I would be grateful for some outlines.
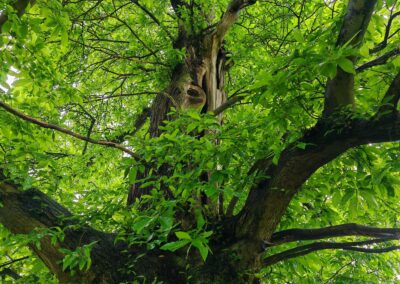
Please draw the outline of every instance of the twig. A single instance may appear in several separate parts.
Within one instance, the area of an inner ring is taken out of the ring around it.
[[[138,0],[132,0],[132,2],[136,5],[145,13],[166,33],[171,40],[174,40],[174,38],[172,35],[161,23],[154,15],[154,14],[149,11],[146,7],[140,4]]]

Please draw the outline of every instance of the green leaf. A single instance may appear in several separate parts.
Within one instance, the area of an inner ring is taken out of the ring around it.
[[[129,181],[131,184],[135,184],[137,175],[137,167],[132,167],[129,172],[129,176],[128,177]]]
[[[364,57],[368,57],[369,55],[369,46],[364,44],[360,49],[360,55]]]
[[[213,231],[207,231],[203,233],[202,232],[202,237],[206,238],[210,237],[213,233]]]
[[[388,7],[389,7],[393,6],[396,2],[396,0],[386,0],[386,3]]]
[[[163,230],[167,230],[171,228],[172,228],[174,219],[171,217],[160,217],[159,220],[161,226]]]
[[[300,30],[298,29],[294,29],[293,32],[293,34],[297,42],[302,43],[304,43],[304,38]]]
[[[175,242],[171,242],[164,245],[160,247],[160,249],[165,250],[171,251],[173,252],[185,246],[190,243],[190,240],[182,239],[184,240],[179,240]]]
[[[345,72],[353,74],[356,74],[354,67],[354,65],[352,61],[346,58],[340,58],[337,62],[341,69],[343,69]]]
[[[175,231],[175,235],[176,235],[178,239],[183,239],[190,240],[192,239],[190,235],[186,232],[180,231],[176,232]]]
[[[341,204],[342,206],[346,204],[354,194],[354,191],[352,190],[348,190],[342,198],[341,200]]]
[[[194,241],[193,239],[192,245],[198,249],[203,260],[204,261],[206,261],[209,251],[207,246],[199,239],[195,239]]]
[[[199,210],[195,213],[197,225],[197,229],[201,229],[205,224],[206,223],[202,213],[201,210]]]
[[[332,63],[324,63],[323,65],[322,63],[320,70],[321,74],[331,79],[333,79],[336,75],[337,69],[337,65],[336,65]]]
[[[152,223],[154,219],[149,217],[141,217],[140,219],[133,224],[133,228],[137,233],[141,233],[143,229],[147,227]]]
[[[307,144],[307,143],[300,142],[296,144],[296,148],[297,147],[303,150],[306,148]]]

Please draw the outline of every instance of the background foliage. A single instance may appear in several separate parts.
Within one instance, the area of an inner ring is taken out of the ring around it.
[[[35,187],[50,195],[69,209],[85,223],[103,231],[117,233],[119,238],[132,244],[146,243],[149,250],[158,247],[173,249],[185,244],[188,249],[198,249],[204,259],[209,252],[207,241],[212,232],[204,213],[199,208],[196,228],[184,233],[172,216],[188,204],[196,210],[196,195],[202,191],[214,201],[222,191],[227,204],[234,197],[240,199],[236,211],[242,206],[254,177],[246,175],[253,162],[267,152],[277,161],[282,150],[316,122],[322,111],[325,81],[334,76],[338,65],[350,73],[375,57],[368,50],[381,42],[385,34],[385,25],[392,12],[400,9],[398,1],[379,1],[362,46],[356,49],[334,46],[348,1],[261,1],[244,11],[224,42],[235,63],[227,77],[227,95],[245,96],[241,103],[226,111],[221,127],[214,116],[193,111],[175,113],[176,119],[165,126],[162,137],[149,139],[146,125],[132,134],[134,122],[159,91],[165,88],[174,65],[181,60],[185,51],[174,49],[170,37],[175,37],[176,27],[169,1],[39,1],[21,19],[12,11],[13,0],[1,0],[0,10],[12,16],[2,27],[0,39],[0,68],[1,100],[29,115],[99,140],[116,140],[125,137],[121,142],[147,159],[175,166],[174,175],[155,180],[150,175],[143,181],[155,189],[143,202],[151,204],[148,210],[141,211],[138,204],[131,208],[126,207],[127,187],[136,181],[137,173],[142,170],[139,164],[117,150],[89,144],[56,132],[27,123],[4,111],[0,111],[0,163],[7,173],[26,188]],[[319,170],[308,181],[290,205],[278,229],[298,227],[310,228],[347,223],[362,223],[380,227],[398,227],[399,220],[400,170],[398,143],[363,146],[353,149]],[[394,283],[399,280],[400,252],[374,255],[337,251],[322,251],[275,265],[262,271],[260,275],[268,283]],[[16,281],[6,275],[4,283],[56,283],[55,279],[26,246],[45,233],[61,239],[62,233],[55,228],[48,232],[39,231],[28,237],[14,236],[0,226],[0,264],[22,257],[29,257],[10,266],[22,277]],[[365,70],[356,82],[357,115],[361,116],[374,110],[400,66],[400,58],[393,57],[384,65]],[[63,264],[76,269],[87,269],[90,259],[82,246],[81,251],[68,252]],[[220,17],[228,1],[195,1],[203,7],[213,7],[216,18]],[[178,197],[174,200],[166,200],[156,192],[162,181]],[[191,15],[193,29],[204,29],[203,15]],[[399,47],[399,36],[396,32],[381,53]],[[203,171],[213,171],[211,183],[199,183],[199,177]],[[357,67],[345,58],[349,55],[361,56]],[[167,238],[174,233],[178,243],[170,243]],[[400,23],[394,20],[392,30],[400,29]],[[198,139],[193,134],[205,131],[206,135]],[[159,23],[155,23],[149,14],[156,15]]]

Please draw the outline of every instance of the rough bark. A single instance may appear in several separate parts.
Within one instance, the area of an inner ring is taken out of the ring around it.
[[[328,120],[318,124],[302,137],[298,142],[302,142],[309,146],[303,150],[297,148],[295,144],[289,146],[281,154],[277,165],[272,165],[265,159],[257,162],[255,168],[263,175],[270,179],[263,179],[252,188],[241,212],[232,221],[233,227],[228,232],[232,230],[237,239],[243,239],[242,243],[239,247],[252,247],[252,249],[239,248],[243,253],[246,265],[252,266],[256,257],[263,249],[263,241],[269,241],[291,200],[303,184],[317,169],[338,156],[350,148],[360,144],[361,139],[353,136],[354,131],[362,131],[363,127],[355,122],[348,122],[348,124],[338,121]],[[356,0],[350,0],[337,42],[337,47],[348,43],[352,46],[357,46],[361,43],[370,20],[376,1]],[[337,75],[332,80],[328,81],[325,96],[325,105],[323,117],[327,118],[334,112],[354,102],[354,75],[346,72],[338,66]],[[356,58],[351,56],[350,61],[355,62]]]
[[[77,221],[68,210],[36,189],[30,189],[26,191],[21,191],[18,185],[11,182],[0,172],[0,201],[2,205],[0,209],[0,223],[14,234],[29,234],[39,230],[46,230],[58,227],[64,231],[64,239],[54,244],[49,235],[45,235],[40,241],[40,248],[33,244],[29,245],[30,249],[41,259],[51,272],[55,274],[60,283],[119,283],[133,280],[142,276],[153,279],[160,279],[168,283],[167,279],[174,279],[179,283],[184,283],[181,272],[183,268],[179,265],[179,258],[163,251],[148,252],[144,258],[136,259],[138,255],[146,252],[146,248],[136,247],[128,247],[122,242],[115,244],[114,236],[94,229]],[[81,246],[96,242],[91,251],[92,266],[86,271],[77,270],[73,276],[69,270],[63,271],[62,262],[64,255],[59,249],[64,248],[72,251]],[[135,270],[133,274],[129,267],[130,264],[135,264]]]
[[[348,6],[346,15],[344,18],[340,33],[336,45],[340,47],[346,44],[352,47],[358,47],[362,42],[373,12],[375,6],[377,1],[373,0],[368,1],[364,0],[350,0]],[[354,84],[354,74],[348,73],[338,66],[336,76],[332,79],[328,81],[325,94],[325,100],[324,117],[327,117],[335,111],[339,110],[339,108],[351,105],[353,108],[355,103],[354,98],[354,92],[353,88]],[[357,58],[353,56],[347,58],[355,63]]]
[[[157,95],[152,103],[149,132],[151,137],[156,137],[161,134],[160,127],[167,120],[174,119],[167,116],[173,106],[178,111],[192,108],[197,109],[202,112],[212,112],[217,109],[225,103],[227,99],[224,89],[225,85],[225,75],[230,66],[227,59],[227,52],[223,45],[223,39],[227,31],[233,24],[237,18],[241,9],[247,6],[255,3],[255,1],[232,1],[221,20],[213,32],[208,34],[194,33],[189,33],[187,28],[180,22],[179,34],[174,46],[178,48],[185,48],[186,53],[184,62],[177,65],[174,69],[171,76],[171,82],[166,90]],[[132,204],[134,200],[144,194],[148,193],[150,189],[142,189],[139,184],[135,184],[130,188],[128,196],[128,204]],[[176,11],[183,8],[184,4],[180,1],[172,1]],[[140,178],[146,177],[146,173],[143,173]],[[218,114],[220,121],[222,121],[222,115]]]

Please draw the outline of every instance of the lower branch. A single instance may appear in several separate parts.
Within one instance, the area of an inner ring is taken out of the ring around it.
[[[307,145],[305,149],[299,149],[295,143],[282,152],[277,165],[270,165],[266,168],[258,170],[260,174],[269,177],[261,180],[251,188],[245,204],[240,213],[233,218],[232,222],[227,225],[228,236],[234,234],[238,240],[246,239],[245,246],[249,243],[259,243],[260,245],[255,247],[255,251],[244,250],[249,260],[262,251],[261,241],[271,242],[271,238],[293,196],[298,192],[302,185],[315,171],[351,148],[366,144],[396,141],[400,139],[400,116],[397,112],[391,115],[383,116],[379,119],[373,118],[366,120],[354,120],[345,126],[316,126],[307,133],[297,142],[302,142]]]
[[[163,251],[161,252],[156,250],[146,253],[146,248],[138,247],[129,247],[121,242],[115,243],[114,235],[98,231],[84,224],[80,224],[67,209],[36,189],[30,189],[26,191],[21,191],[18,185],[9,181],[0,168],[0,223],[14,234],[30,234],[43,229],[45,233],[54,228],[62,229],[63,238],[54,243],[48,234],[40,238],[40,247],[33,244],[29,245],[31,249],[57,277],[60,283],[112,283],[131,282],[134,276],[142,275],[148,279],[166,280],[170,277],[174,279],[181,279],[182,275],[177,271],[181,268],[176,264],[177,260],[171,255]],[[73,276],[68,269],[64,271],[62,266],[64,254],[60,252],[60,247],[74,252],[77,248],[96,242],[91,251],[92,266],[86,271],[77,271]],[[134,273],[127,267],[134,262]],[[138,255],[143,255],[138,260]]]
[[[357,224],[349,223],[351,224],[346,224],[317,229],[291,229],[274,233],[271,238],[271,242],[270,246],[274,246],[279,245],[285,243],[306,240],[312,240],[336,237],[353,236],[359,236],[379,238],[400,238],[400,229],[396,228],[380,228],[365,226]]]
[[[372,67],[386,64],[389,59],[396,56],[400,54],[400,48],[396,48],[376,58],[375,59],[365,63],[360,66],[356,68],[356,72],[359,73],[360,73]]]
[[[383,248],[378,248],[374,249],[363,247],[364,246],[393,241],[393,238],[386,238],[382,239],[374,239],[365,241],[355,242],[318,242],[302,246],[287,250],[277,254],[267,257],[263,261],[264,266],[270,266],[282,261],[290,259],[296,257],[303,256],[316,251],[330,249],[338,249],[368,253],[383,253],[392,251],[400,249],[400,246],[391,246]]]
[[[0,271],[0,279],[3,280],[4,280],[5,276],[8,276],[14,279],[15,280],[17,280],[21,278],[21,277],[17,272],[10,268],[4,268],[4,269]]]
[[[72,220],[72,214],[65,208],[39,191],[34,189],[24,191],[20,191],[16,185],[7,181],[4,175],[0,172],[0,200],[2,205],[0,208],[0,223],[14,234],[29,234],[39,230],[45,230],[57,227],[64,231],[64,240],[56,244],[53,244],[49,236],[43,237],[40,241],[40,248],[33,244],[29,246],[34,252],[57,277],[61,283],[91,283],[96,280],[99,283],[104,281],[109,282],[115,281],[119,276],[112,271],[114,262],[119,263],[120,252],[114,245],[112,236],[95,230],[87,226],[80,226],[76,221]],[[97,242],[91,251],[92,267],[87,272],[80,271],[72,277],[69,272],[62,269],[62,263],[64,256],[59,250],[59,248],[65,248],[70,250],[74,250],[79,247],[93,242]]]

